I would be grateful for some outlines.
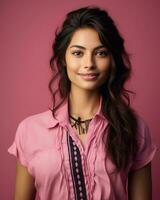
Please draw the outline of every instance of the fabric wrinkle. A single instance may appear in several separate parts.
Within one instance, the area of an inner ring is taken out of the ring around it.
[[[61,170],[60,170],[63,174],[65,178],[67,190],[68,192],[68,197],[66,198],[69,198],[69,182],[66,170],[65,171],[64,158],[64,151],[63,146],[62,142],[63,144],[64,131],[65,131],[63,126],[59,126],[59,132],[57,132],[57,136],[56,145],[57,148],[60,152],[62,162],[61,163]]]

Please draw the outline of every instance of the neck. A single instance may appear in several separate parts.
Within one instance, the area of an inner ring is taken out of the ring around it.
[[[88,91],[79,91],[71,90],[69,97],[69,105],[70,115],[71,115],[76,118],[80,117],[82,121],[88,119],[93,118],[94,115],[97,111],[99,106],[100,100],[100,94],[98,92]]]

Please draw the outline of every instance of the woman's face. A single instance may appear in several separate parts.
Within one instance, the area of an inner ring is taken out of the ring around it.
[[[106,80],[108,76],[109,68],[111,60],[111,58],[110,54],[108,50],[100,41],[98,34],[94,29],[88,28],[81,28],[83,29],[78,29],[73,35],[70,43],[67,48],[65,56],[65,59],[68,77],[71,82],[71,89],[76,88],[80,88],[86,90],[95,90],[99,88]]]

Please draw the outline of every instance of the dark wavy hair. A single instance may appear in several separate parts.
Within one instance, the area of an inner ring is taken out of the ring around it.
[[[109,49],[112,58],[112,62],[109,73],[109,76],[103,85],[99,89],[100,93],[102,96],[102,111],[108,122],[108,132],[106,144],[106,150],[108,154],[118,170],[125,169],[131,157],[133,158],[136,154],[137,150],[137,128],[138,124],[137,122],[136,113],[130,105],[130,98],[129,93],[135,94],[135,93],[124,88],[125,82],[130,78],[131,72],[131,64],[129,56],[124,46],[124,40],[116,27],[115,23],[106,10],[104,10],[97,6],[86,6],[72,11],[67,14],[62,26],[61,25],[60,30],[56,29],[55,34],[55,38],[52,46],[53,54],[50,60],[50,65],[52,72],[52,77],[48,86],[51,93],[52,94],[53,108],[50,108],[54,117],[55,112],[65,99],[70,91],[70,81],[67,75],[65,64],[65,53],[75,31],[84,28],[91,28],[97,31],[101,43]],[[59,92],[61,99],[60,103],[56,105],[55,99],[57,92]],[[58,76],[59,78],[57,90],[51,86],[56,83]]]

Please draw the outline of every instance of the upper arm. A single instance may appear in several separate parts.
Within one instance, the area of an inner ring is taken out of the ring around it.
[[[16,179],[15,190],[15,194],[14,199],[17,200],[33,200],[35,199],[36,191],[35,187],[34,186],[34,178],[28,173],[27,168],[22,165],[21,164],[17,159],[16,174]]]
[[[16,132],[14,141],[10,147],[9,146],[8,152],[13,155],[17,157],[16,172],[15,190],[14,195],[14,200],[31,200],[35,199],[36,191],[34,184],[34,179],[32,175],[28,165],[29,151],[29,146],[27,149],[26,142],[26,138],[28,138],[28,134],[29,132],[27,131],[26,120],[23,120],[18,126]]]
[[[128,181],[128,194],[129,200],[151,200],[152,198],[152,184],[151,167],[151,162],[149,163],[143,167],[137,170],[133,171],[132,170],[129,174]]]

